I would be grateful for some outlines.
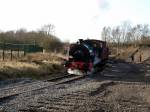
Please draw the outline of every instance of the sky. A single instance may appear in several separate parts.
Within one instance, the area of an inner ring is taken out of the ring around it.
[[[129,22],[133,24],[131,25],[140,24],[150,24],[150,16],[149,14],[150,10],[149,3],[150,5],[150,0],[0,0],[0,30],[4,31],[15,30],[19,30],[17,29],[23,28],[27,29],[27,31],[37,30],[42,26],[48,24],[52,24],[55,26],[55,30],[54,35],[64,41],[68,41],[72,42],[76,41],[80,38],[86,39],[87,38],[101,39],[101,31],[104,26],[109,26],[113,27],[119,25],[124,21],[131,21]]]

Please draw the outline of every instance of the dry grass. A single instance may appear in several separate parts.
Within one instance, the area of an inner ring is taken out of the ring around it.
[[[126,59],[134,52],[139,48],[137,47],[131,47],[133,46],[126,48],[122,48],[120,49],[120,53],[119,58],[122,59]]]
[[[52,74],[63,72],[64,70],[63,66],[59,63],[61,63],[60,59],[55,56],[53,56],[49,54],[36,53],[34,54],[30,54],[25,57],[19,61],[1,61],[0,64],[0,77],[1,81],[3,79],[16,78],[27,77],[39,79],[43,79],[43,78],[47,77]]]
[[[19,60],[22,61],[26,61],[30,62],[35,61],[44,61],[44,60],[49,61],[53,61],[56,60],[54,61],[58,60],[58,56],[57,58],[55,54],[55,56],[51,53],[43,53],[45,54],[41,53],[30,53],[28,54],[24,57]]]
[[[143,61],[147,60],[150,56],[150,47],[144,47],[146,48],[142,47],[138,48],[140,47],[135,47],[131,46],[129,47],[125,47],[119,48],[119,55],[117,55],[116,49],[118,48],[113,48],[112,51],[112,55],[111,53],[110,57],[114,57],[114,58],[123,60],[131,62],[131,55],[135,54],[134,55],[134,61],[135,63],[139,63],[140,61],[140,54],[142,57],[141,61]]]
[[[127,59],[130,55],[138,49],[138,47],[135,47],[131,46],[129,47],[125,47],[119,48],[119,52],[118,50],[119,54],[117,54],[117,48],[116,47],[112,48],[109,49],[111,49],[111,53],[110,57],[114,57],[118,59],[123,59],[123,60]]]

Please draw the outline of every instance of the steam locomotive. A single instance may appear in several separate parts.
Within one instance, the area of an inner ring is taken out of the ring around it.
[[[93,74],[96,70],[98,68],[102,68],[100,67],[104,66],[108,59],[109,51],[108,47],[107,46],[105,41],[96,40],[92,39],[82,40],[84,39],[78,39],[80,40],[76,43],[70,45],[68,55],[68,59],[65,63],[64,66],[67,67],[67,71],[69,74],[82,75],[88,75]]]

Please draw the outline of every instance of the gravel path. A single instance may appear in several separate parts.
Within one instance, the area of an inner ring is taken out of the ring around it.
[[[47,88],[41,90],[28,92],[23,94],[17,95],[5,100],[0,103],[0,110],[11,112],[17,112],[15,111],[26,112],[136,112],[150,112],[150,100],[149,93],[150,95],[149,74],[149,65],[137,65],[126,63],[116,62],[118,63],[112,63],[108,65],[104,71],[93,76],[87,77],[81,80],[76,81],[69,83],[51,86]]]

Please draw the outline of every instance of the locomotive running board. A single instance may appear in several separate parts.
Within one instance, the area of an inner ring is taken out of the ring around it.
[[[87,75],[85,73],[81,72],[81,71],[76,69],[72,70],[73,69],[68,69],[68,71],[66,71],[70,74],[79,75]]]

